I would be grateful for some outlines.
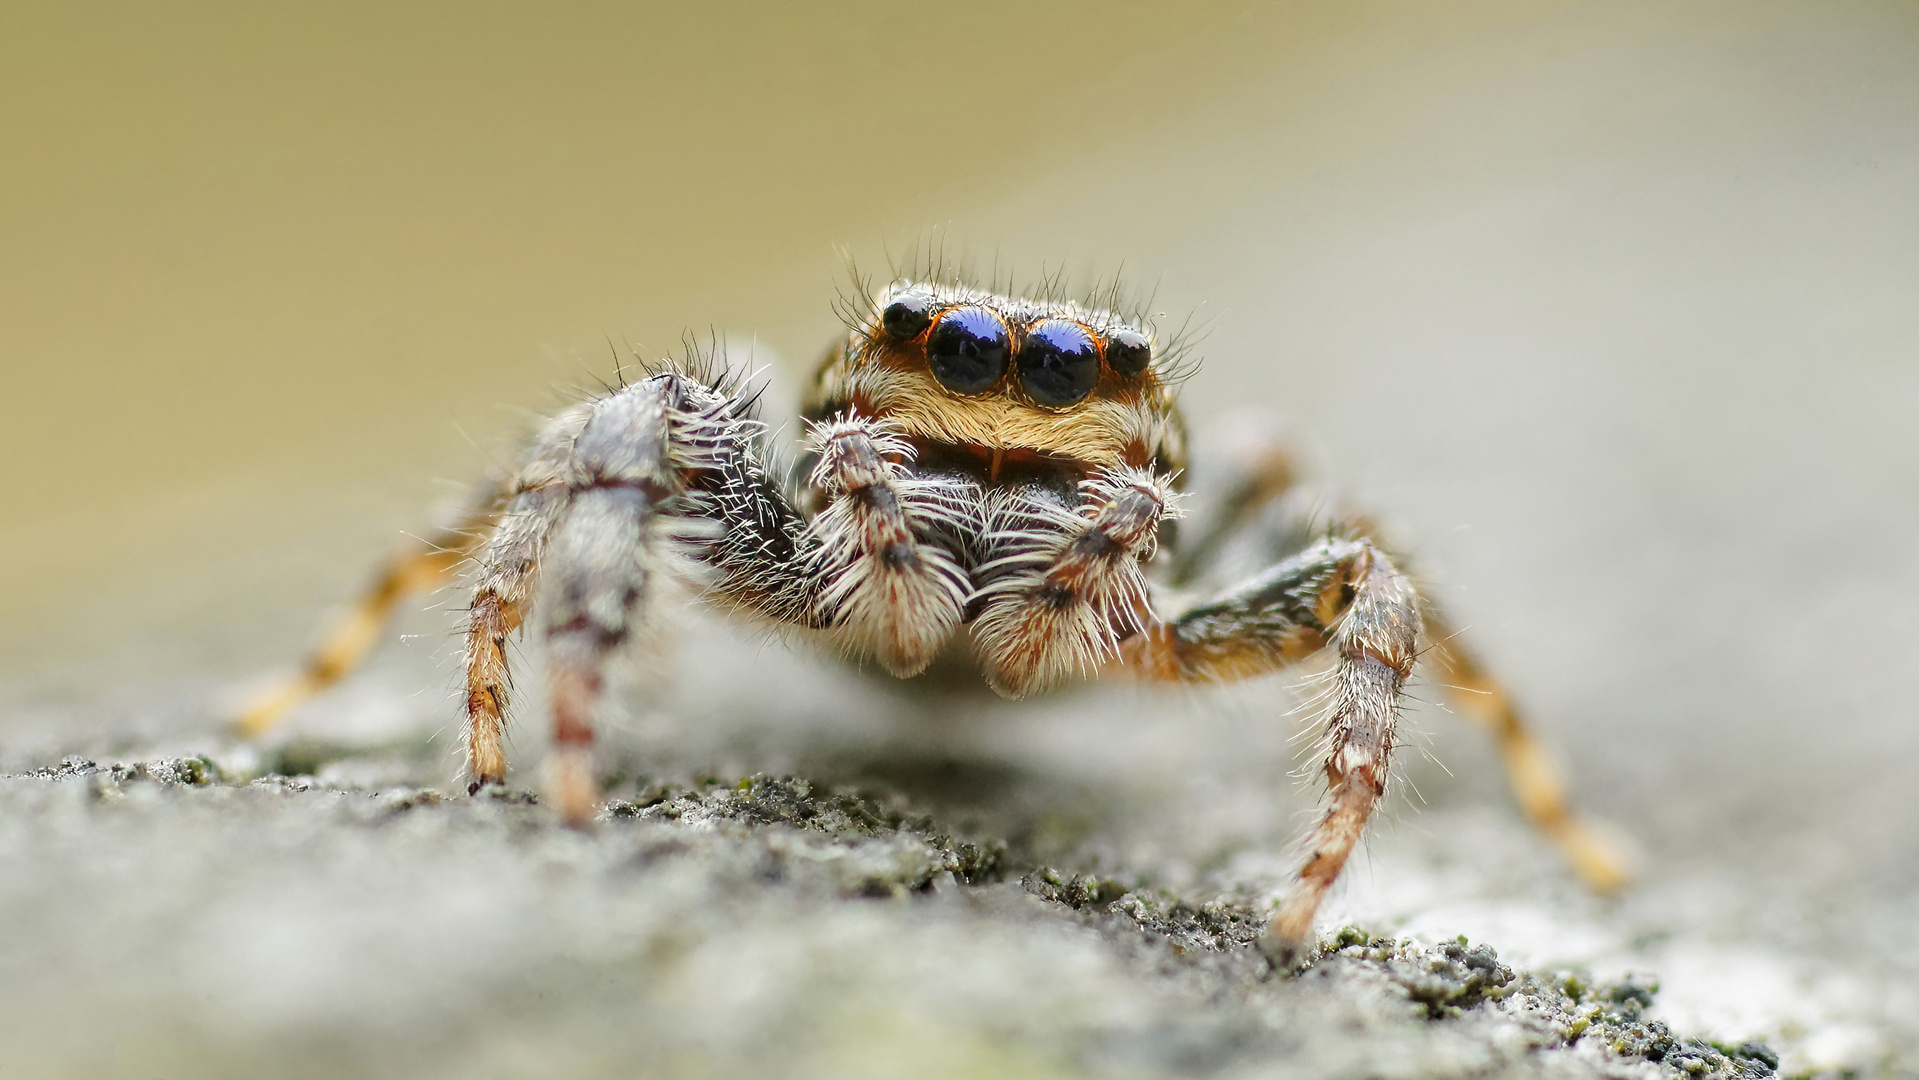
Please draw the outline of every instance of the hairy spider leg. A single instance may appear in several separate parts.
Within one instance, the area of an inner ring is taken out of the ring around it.
[[[1430,598],[1421,596],[1421,612],[1426,631],[1425,647],[1446,677],[1443,686],[1451,703],[1496,739],[1513,793],[1530,822],[1555,845],[1587,886],[1599,892],[1613,891],[1629,880],[1624,856],[1603,832],[1573,812],[1562,779],[1543,743],[1530,731],[1503,685],[1490,673]],[[1223,493],[1172,565],[1175,585],[1203,578],[1207,563],[1186,554],[1197,549],[1215,557],[1231,542],[1251,537],[1265,558],[1283,559],[1325,533],[1322,500],[1292,482],[1297,473],[1276,434],[1266,424],[1243,427],[1235,451],[1226,457],[1225,474],[1214,481]],[[1378,530],[1361,515],[1334,514],[1348,534],[1378,536]]]
[[[1148,678],[1206,683],[1268,672],[1308,657],[1330,644],[1334,655],[1322,724],[1322,766],[1328,787],[1327,807],[1311,834],[1309,853],[1292,890],[1269,925],[1264,944],[1283,958],[1294,958],[1310,944],[1314,914],[1351,854],[1386,786],[1404,686],[1415,662],[1420,628],[1418,597],[1411,584],[1368,539],[1328,537],[1215,599],[1151,627],[1126,643],[1125,660]]]
[[[1428,635],[1430,656],[1444,675],[1451,703],[1495,739],[1515,797],[1529,821],[1553,842],[1588,887],[1603,893],[1617,890],[1630,880],[1626,859],[1615,843],[1600,830],[1571,810],[1562,776],[1545,745],[1525,725],[1502,684],[1490,674],[1441,613],[1428,601],[1423,613]]]
[[[393,618],[400,602],[415,594],[434,590],[450,582],[486,533],[499,510],[504,495],[498,482],[488,482],[462,507],[454,521],[394,555],[381,569],[371,585],[342,618],[327,630],[299,673],[253,700],[234,721],[244,736],[257,736],[271,729],[291,708],[319,694],[360,666]]]
[[[567,824],[585,826],[598,811],[598,790],[591,763],[596,719],[609,658],[638,626],[663,542],[656,520],[684,508],[676,505],[694,472],[720,465],[739,441],[751,439],[755,425],[738,413],[738,402],[671,373],[654,376],[561,415],[537,440],[507,511],[477,555],[478,570],[468,626],[466,750],[472,792],[504,780],[508,669],[503,643],[522,620],[531,602],[536,578],[543,577],[541,626],[548,659],[554,746],[548,763],[547,799]]]
[[[553,478],[534,481],[515,494],[495,529],[475,555],[477,567],[465,634],[465,724],[461,735],[471,795],[488,784],[504,784],[506,764],[504,741],[510,686],[506,642],[519,629],[530,606],[536,577],[548,540],[566,504],[566,487]]]

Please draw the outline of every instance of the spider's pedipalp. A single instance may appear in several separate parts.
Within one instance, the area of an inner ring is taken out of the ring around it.
[[[910,477],[911,447],[882,424],[854,416],[844,416],[813,426],[812,442],[818,461],[811,474],[811,485],[829,499],[809,530],[818,539],[816,576],[822,585],[819,597],[822,615],[851,651],[872,655],[894,675],[909,676],[922,671],[944,645],[961,619],[970,581],[952,551],[952,537],[970,525],[969,503],[977,503],[977,493],[951,490],[963,482]]]
[[[1001,492],[981,542],[985,557],[976,570],[974,637],[990,684],[1003,695],[1018,696],[1075,675],[1089,674],[1117,653],[1119,640],[1141,626],[1148,599],[1141,564],[1153,555],[1161,522],[1180,513],[1170,478],[1122,467],[1104,470],[1079,485],[1080,505],[1068,509],[1036,490]]]

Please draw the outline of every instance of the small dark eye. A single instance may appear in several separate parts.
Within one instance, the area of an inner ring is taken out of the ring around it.
[[[924,331],[931,321],[931,312],[936,302],[926,293],[911,290],[894,297],[881,313],[881,326],[888,335],[897,341],[911,340]]]
[[[1134,330],[1121,328],[1108,334],[1105,356],[1109,367],[1117,374],[1127,377],[1136,377],[1145,371],[1151,360],[1151,345],[1144,335]]]
[[[926,347],[928,364],[934,375],[943,386],[957,393],[972,395],[987,391],[998,382],[1007,368],[1010,344],[1006,329],[995,315],[981,307],[962,307],[945,313],[929,335]]]
[[[1018,362],[1022,383],[1028,395],[1038,404],[1051,407],[1069,406],[1081,400],[1093,389],[1098,377],[1098,356],[1092,336],[1077,324],[1061,320],[1049,320],[1037,324],[1028,330],[1021,347]]]

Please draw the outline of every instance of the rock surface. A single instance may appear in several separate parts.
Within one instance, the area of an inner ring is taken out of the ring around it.
[[[1643,856],[1641,881],[1614,900],[1587,895],[1518,816],[1477,733],[1426,707],[1409,712],[1395,793],[1320,920],[1323,954],[1298,977],[1277,977],[1250,942],[1288,878],[1314,793],[1295,779],[1295,675],[1214,691],[1164,693],[1118,683],[1021,704],[863,676],[830,660],[691,618],[617,681],[602,757],[610,807],[591,834],[557,829],[530,794],[543,748],[532,716],[514,730],[514,794],[470,800],[456,791],[448,698],[431,692],[450,653],[424,611],[365,670],[252,745],[226,734],[222,655],[296,654],[299,630],[276,642],[184,637],[14,682],[0,709],[0,1040],[11,1075],[1154,1076],[1762,1075],[1909,1076],[1918,1006],[1899,868],[1872,879],[1827,823],[1803,833],[1708,834],[1682,786],[1621,786],[1635,759],[1581,758],[1575,777],[1627,810]],[[522,657],[522,701],[540,701],[540,665]]]
[[[1654,991],[1634,982],[1595,986],[1573,973],[1515,972],[1489,946],[1373,938],[1353,927],[1336,932],[1303,974],[1277,974],[1250,944],[1262,917],[1248,902],[1193,900],[1111,879],[1029,864],[1001,837],[963,838],[899,800],[769,775],[683,787],[625,780],[593,834],[557,829],[524,794],[457,800],[421,787],[365,789],[274,773],[249,780],[206,756],[103,765],[77,758],[0,781],[6,864],[42,870],[8,889],[9,924],[45,927],[35,943],[9,947],[5,1021],[13,1074],[296,1075],[1267,1076],[1769,1076],[1778,1060],[1764,1045],[1715,1046],[1643,1017]]]
[[[1300,975],[1277,976],[1250,942],[1296,863],[1292,846],[1315,797],[1294,779],[1293,675],[1221,691],[1161,693],[1119,684],[1022,704],[864,677],[827,659],[688,618],[618,681],[602,759],[611,803],[593,833],[557,829],[531,795],[542,750],[535,722],[515,728],[513,794],[470,800],[456,791],[447,699],[430,692],[449,650],[402,644],[258,744],[226,735],[219,656],[297,645],[190,638],[175,656],[155,642],[12,686],[0,765],[0,1040],[11,1075],[1152,1076],[1764,1075],[1901,1075],[1912,1048],[1912,953],[1897,928],[1899,888],[1793,893],[1790,860],[1790,836],[1673,856],[1640,821],[1645,877],[1616,901],[1587,895],[1517,816],[1475,733],[1426,708],[1411,713],[1396,793],[1321,919],[1322,954]],[[1683,789],[1645,792],[1648,820],[1673,821]],[[539,701],[540,665],[522,663],[522,700]],[[442,616],[417,612],[401,630],[433,628]]]

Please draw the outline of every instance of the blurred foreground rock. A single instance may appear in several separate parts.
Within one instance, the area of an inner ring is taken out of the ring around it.
[[[1513,971],[1485,944],[1397,940],[1331,927],[1321,955],[1298,977],[1276,975],[1251,945],[1263,918],[1255,897],[1181,897],[1130,881],[1039,866],[1023,843],[919,815],[904,796],[766,775],[674,785],[619,777],[599,829],[585,835],[556,828],[526,794],[469,800],[418,787],[351,784],[350,777],[414,771],[406,759],[339,761],[297,746],[250,762],[244,752],[107,765],[79,758],[0,781],[0,919],[14,929],[0,953],[0,1067],[7,1076],[776,1076],[780,1077],[1255,1076],[1764,1076],[1779,1063],[1764,1045],[1714,1046],[1644,1018],[1655,988],[1638,980],[1600,986],[1578,973]]]

